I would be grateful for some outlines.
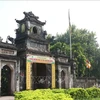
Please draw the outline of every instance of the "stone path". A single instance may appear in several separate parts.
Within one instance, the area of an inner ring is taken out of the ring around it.
[[[14,100],[14,96],[2,96],[1,95],[0,100]]]

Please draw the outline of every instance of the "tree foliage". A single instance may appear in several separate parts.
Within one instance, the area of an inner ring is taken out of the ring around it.
[[[96,40],[96,36],[95,32],[89,31],[86,29],[79,29],[75,27],[77,26],[73,25],[71,27],[71,33],[67,30],[64,34],[57,34],[52,40],[52,35],[50,38],[50,34],[49,36],[49,40],[51,39],[50,44],[50,48],[51,52],[56,50],[59,49],[63,52],[67,52],[65,53],[67,56],[71,56],[69,55],[70,50],[69,46],[70,44],[70,40],[69,35],[70,33],[71,35],[72,47],[72,53],[73,57],[76,61],[77,65],[76,64],[77,70],[77,76],[82,77],[84,77],[88,75],[97,77],[98,78],[100,77],[99,72],[100,74],[100,49],[98,44]],[[90,62],[92,67],[89,69],[86,68],[86,60],[87,58]]]

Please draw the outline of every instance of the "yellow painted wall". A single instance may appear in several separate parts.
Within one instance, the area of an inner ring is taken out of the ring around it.
[[[31,63],[27,61],[26,64],[26,89],[31,89],[31,74],[30,76],[31,70]]]

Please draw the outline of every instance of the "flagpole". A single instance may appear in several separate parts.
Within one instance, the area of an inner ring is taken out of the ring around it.
[[[68,10],[68,14],[69,26],[69,31],[70,43],[70,59],[72,59],[72,51],[71,38],[71,30],[70,17],[70,10]],[[72,77],[70,73],[70,75],[69,79],[70,77],[69,82],[69,88],[71,88],[73,83],[71,81]],[[69,67],[69,72],[71,72],[71,67]]]
[[[70,43],[70,59],[72,59],[72,49],[71,36],[71,29],[70,16],[70,10],[68,10],[68,14],[69,26],[69,31]]]

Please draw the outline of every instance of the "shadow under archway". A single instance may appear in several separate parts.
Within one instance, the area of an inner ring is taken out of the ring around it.
[[[51,88],[51,65],[50,64],[38,63],[33,63],[32,66],[32,89],[42,89]]]
[[[62,69],[61,74],[61,88],[65,88],[65,73]]]
[[[6,96],[11,95],[11,70],[9,66],[5,65],[5,67],[4,65],[1,71],[1,94],[2,96]]]

